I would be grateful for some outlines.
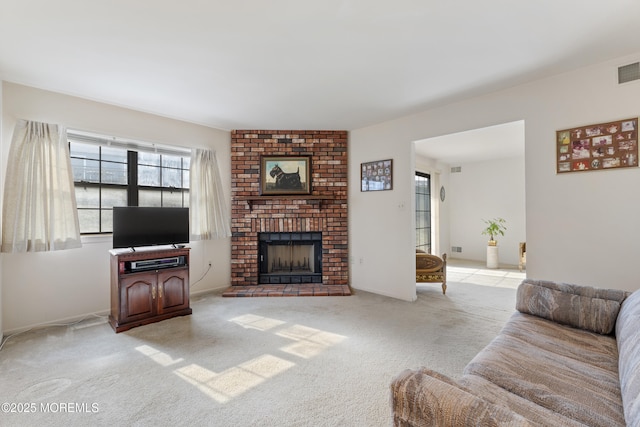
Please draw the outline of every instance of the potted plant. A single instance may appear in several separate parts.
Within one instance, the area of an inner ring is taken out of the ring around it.
[[[482,233],[484,235],[488,235],[489,237],[488,246],[496,246],[497,244],[496,236],[500,235],[504,237],[504,232],[506,231],[506,227],[504,224],[507,222],[502,218],[495,218],[491,220],[482,220],[485,222],[486,226]]]
[[[491,220],[483,220],[486,226],[481,233],[489,236],[488,246],[487,247],[487,263],[486,261],[487,268],[499,268],[499,259],[497,242],[496,237],[499,235],[503,236],[506,229],[505,225],[506,221],[502,218],[495,218]]]

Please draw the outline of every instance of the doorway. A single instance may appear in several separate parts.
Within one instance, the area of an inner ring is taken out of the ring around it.
[[[484,218],[502,217],[508,221],[508,233],[500,239],[500,258],[502,264],[518,266],[519,242],[526,242],[525,193],[525,159],[524,154],[525,124],[522,120],[414,141],[415,159],[414,175],[420,170],[431,175],[432,193],[441,192],[431,198],[431,216],[432,224],[431,250],[434,255],[447,254],[449,258],[482,262],[486,261],[486,239],[480,234]]]

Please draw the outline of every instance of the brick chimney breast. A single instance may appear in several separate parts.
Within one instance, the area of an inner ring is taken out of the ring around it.
[[[233,130],[231,134],[232,229],[231,282],[233,286],[258,285],[259,270],[258,257],[258,233],[275,232],[322,232],[322,285],[348,285],[348,236],[347,183],[348,168],[347,159],[347,131],[306,130]],[[260,168],[262,156],[310,156],[310,194],[260,196]]]

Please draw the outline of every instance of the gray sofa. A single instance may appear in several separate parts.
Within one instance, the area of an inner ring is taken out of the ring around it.
[[[459,380],[454,380],[429,369],[405,370],[394,379],[391,386],[393,419],[395,426],[631,426],[640,426],[640,291],[634,293],[527,279],[518,287],[515,312],[497,337],[470,361]]]

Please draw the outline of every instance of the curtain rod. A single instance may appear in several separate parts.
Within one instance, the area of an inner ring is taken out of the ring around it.
[[[172,155],[190,155],[191,148],[159,144],[102,135],[74,129],[67,129],[67,136],[74,141],[108,146],[138,151],[155,152],[153,153]]]

